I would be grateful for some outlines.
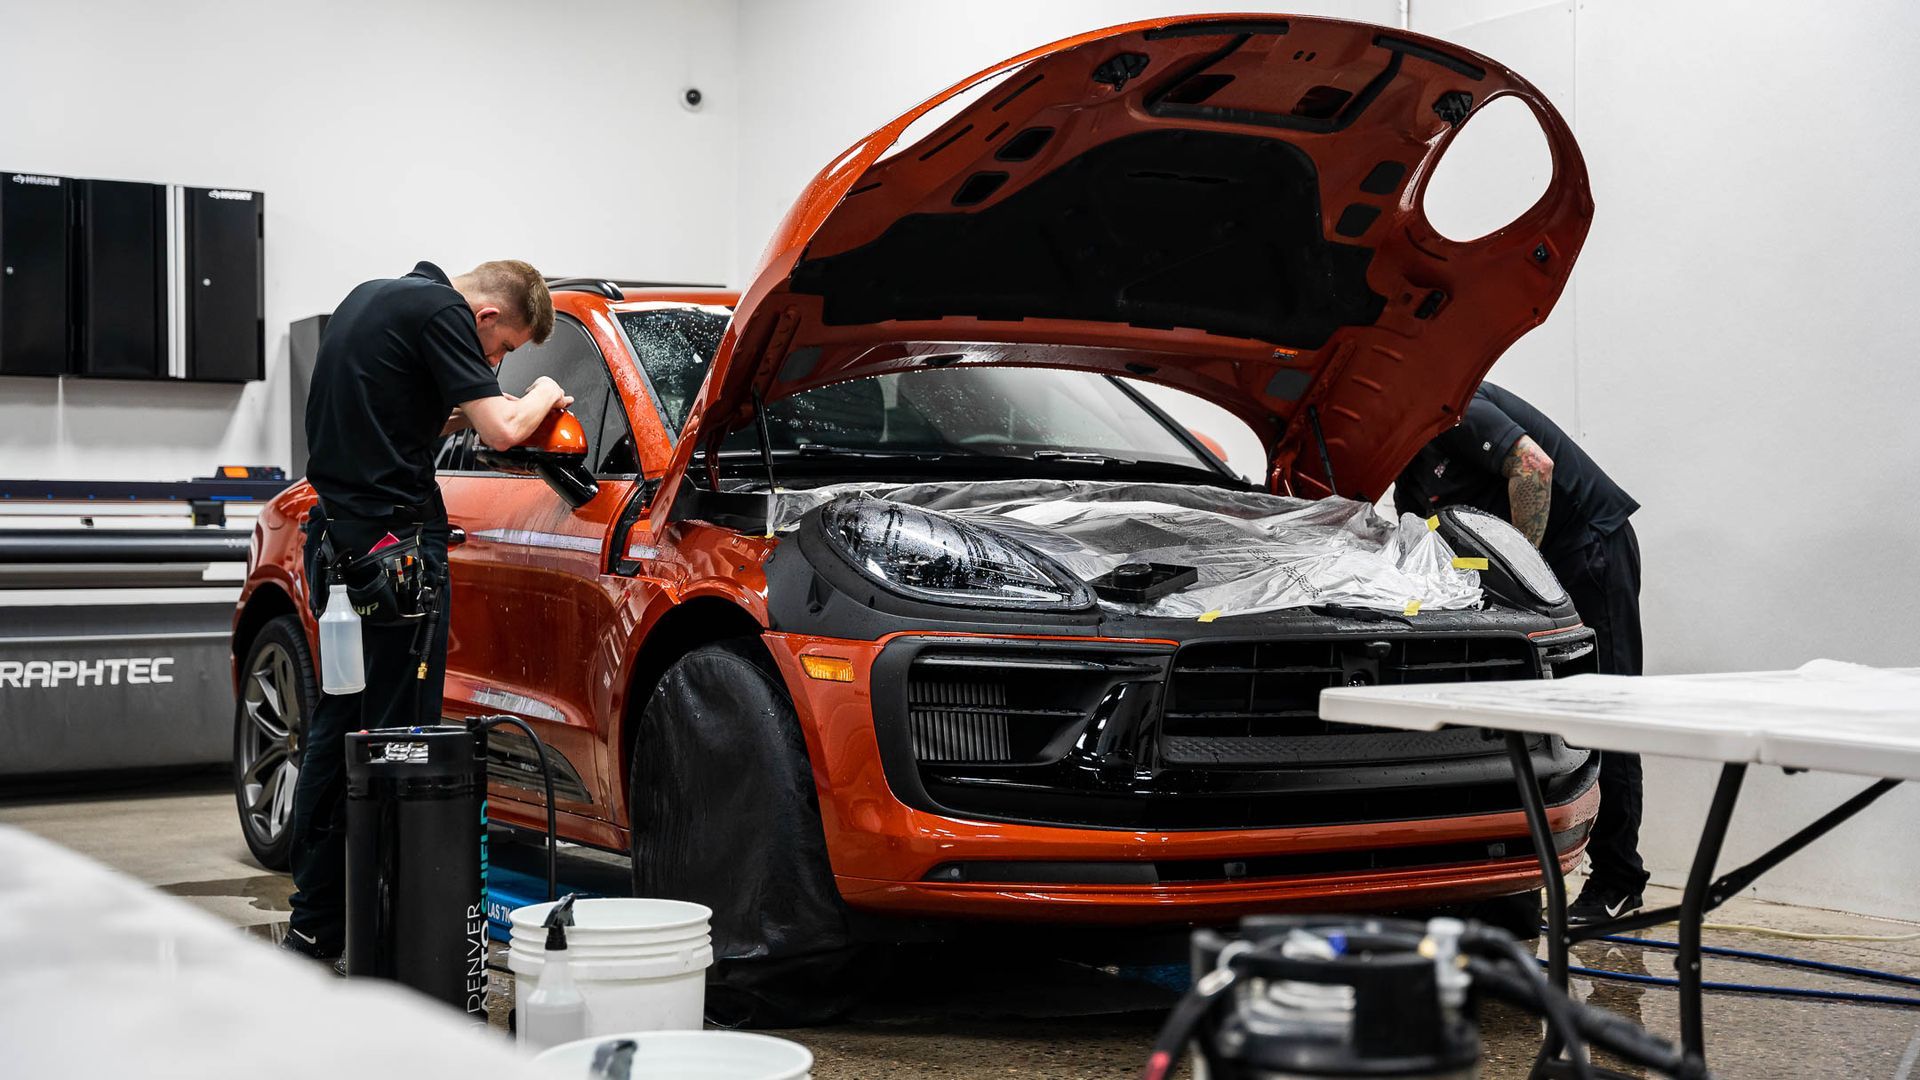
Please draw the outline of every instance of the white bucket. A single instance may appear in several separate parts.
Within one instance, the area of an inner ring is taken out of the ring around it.
[[[710,908],[690,902],[640,898],[596,898],[576,900],[573,907],[574,925],[567,929],[569,967],[587,1007],[587,1035],[673,1030],[698,1031],[703,1023],[705,973],[713,959],[709,929]],[[516,977],[516,1024],[525,1026],[524,1004],[544,964],[546,932],[543,922],[553,904],[541,903],[512,910],[508,968]]]
[[[684,1031],[662,1032],[635,1031],[598,1036],[557,1045],[534,1058],[556,1077],[586,1080],[596,1048],[611,1039],[633,1039],[637,1044],[630,1075],[635,1080],[810,1080],[813,1055],[798,1043],[770,1036],[734,1031]]]

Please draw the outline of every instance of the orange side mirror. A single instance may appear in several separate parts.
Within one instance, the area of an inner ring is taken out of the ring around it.
[[[485,467],[504,474],[539,476],[574,509],[581,507],[597,495],[598,488],[587,461],[588,444],[583,425],[569,411],[555,410],[520,445],[504,450],[494,450],[481,445],[474,456]]]
[[[571,412],[566,410],[555,410],[515,449],[531,451],[541,454],[584,459],[588,445],[583,426]]]

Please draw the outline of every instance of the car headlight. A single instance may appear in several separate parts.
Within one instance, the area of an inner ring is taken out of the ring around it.
[[[1550,608],[1569,602],[1564,588],[1536,550],[1512,524],[1496,516],[1469,507],[1457,506],[1442,511],[1443,515],[1469,537],[1486,553],[1498,559],[1513,578],[1540,602]]]
[[[832,502],[821,511],[821,529],[840,554],[870,578],[894,592],[919,600],[970,606],[1078,610],[1092,605],[1091,591],[1050,558],[1017,541],[944,514],[914,506],[864,497],[851,497]]]

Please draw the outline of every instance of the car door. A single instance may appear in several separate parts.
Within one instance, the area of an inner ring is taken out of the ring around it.
[[[448,453],[459,469],[442,475],[451,520],[467,532],[466,542],[451,552],[454,582],[446,703],[450,715],[510,714],[526,721],[555,754],[557,808],[567,812],[604,818],[605,788],[595,749],[605,732],[617,658],[607,644],[618,594],[603,581],[606,537],[639,472],[629,424],[599,345],[585,326],[563,313],[550,340],[511,352],[499,370],[502,390],[517,394],[545,374],[574,396],[572,408],[588,437],[588,460],[601,489],[589,503],[574,510],[538,478],[488,472],[475,462],[473,432],[464,435],[464,449]],[[495,797],[540,803],[538,759],[522,735],[499,727],[489,739]]]

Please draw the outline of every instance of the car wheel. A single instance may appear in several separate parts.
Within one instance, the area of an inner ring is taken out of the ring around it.
[[[856,1003],[866,955],[849,932],[847,915],[830,870],[811,768],[790,695],[757,641],[742,639],[697,647],[668,667],[639,717],[629,782],[632,870],[635,895],[695,901],[711,908],[715,962],[708,979],[707,1017],[722,1026],[779,1027],[823,1023],[842,1015]]]
[[[248,647],[236,702],[234,725],[233,782],[242,833],[255,859],[266,869],[279,871],[289,868],[293,798],[306,731],[317,697],[312,657],[298,616],[284,615],[267,622]]]

